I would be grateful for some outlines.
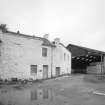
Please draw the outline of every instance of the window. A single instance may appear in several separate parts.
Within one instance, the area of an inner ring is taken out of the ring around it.
[[[47,56],[47,48],[42,48],[42,56],[45,57]]]
[[[64,52],[64,60],[65,62],[66,55]]]
[[[68,62],[69,60],[69,54],[68,56]]]
[[[37,65],[31,65],[31,73],[37,73]]]

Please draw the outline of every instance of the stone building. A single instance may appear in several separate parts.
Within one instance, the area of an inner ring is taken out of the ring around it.
[[[43,38],[39,37],[26,35],[22,34],[18,31],[17,33],[9,31],[3,31],[1,27],[0,30],[0,78],[7,79],[15,78],[22,79],[30,79],[28,78],[37,79],[45,79],[58,76],[60,75],[69,74],[71,73],[71,53],[67,50],[63,44],[61,44],[59,38],[57,38],[52,42],[51,43],[48,39],[48,35],[46,33]]]

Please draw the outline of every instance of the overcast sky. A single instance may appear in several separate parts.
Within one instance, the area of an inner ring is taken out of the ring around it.
[[[14,31],[20,30],[21,34],[22,33],[39,36],[43,37],[42,36],[46,33],[50,35],[50,40],[52,40],[56,37],[60,38],[62,43],[66,45],[70,43],[73,44],[79,45],[95,49],[105,51],[105,0],[0,0],[0,23],[8,24],[7,25],[9,30]]]

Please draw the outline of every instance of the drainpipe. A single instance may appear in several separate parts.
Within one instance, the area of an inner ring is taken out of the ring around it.
[[[51,77],[52,79],[52,75],[53,67],[53,47],[51,47]]]
[[[101,55],[101,74],[103,74],[103,55]]]

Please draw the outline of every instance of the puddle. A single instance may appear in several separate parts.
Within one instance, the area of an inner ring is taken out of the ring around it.
[[[32,88],[21,89],[23,90],[19,89],[13,89],[9,91],[5,90],[0,91],[0,105],[64,105],[62,98],[61,100],[57,100],[56,95],[53,89],[52,91],[52,88],[42,87],[40,87],[36,88],[38,87],[30,87]],[[66,102],[65,104],[67,104]]]
[[[86,85],[85,85],[82,83],[78,83],[77,79],[75,83],[69,80],[67,80],[71,82],[60,81],[56,82],[55,83],[51,82],[45,85],[41,84],[34,84],[30,86],[26,87],[28,86],[23,87],[13,86],[4,88],[0,88],[0,105],[103,105],[101,104],[105,105],[105,97],[92,94],[94,93],[92,92],[96,90],[96,89],[95,85],[94,87]]]

